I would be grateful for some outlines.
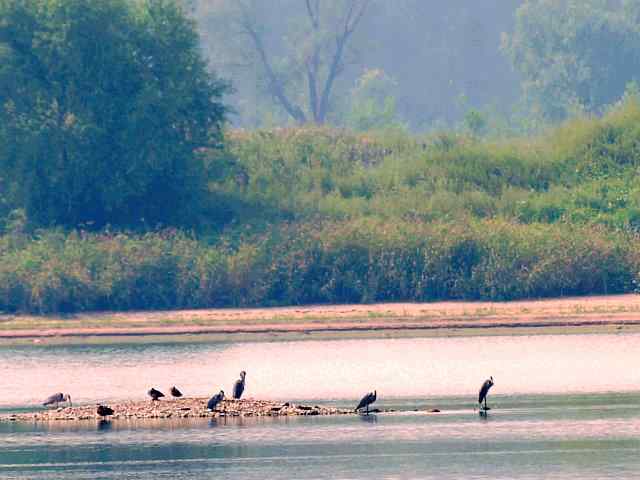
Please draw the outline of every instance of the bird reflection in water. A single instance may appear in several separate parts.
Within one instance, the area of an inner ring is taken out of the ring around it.
[[[112,425],[111,421],[103,419],[102,419],[98,422],[97,427],[98,431],[108,431],[112,429]]]
[[[359,415],[360,420],[366,423],[375,424],[379,421],[378,420],[377,415],[373,414],[375,415]]]
[[[225,425],[227,421],[227,417],[219,417],[217,418],[211,418],[208,424],[209,428],[215,428],[222,425]]]

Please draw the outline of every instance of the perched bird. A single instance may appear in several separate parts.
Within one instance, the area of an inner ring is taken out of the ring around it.
[[[240,379],[236,381],[236,382],[233,389],[233,398],[236,399],[240,399],[243,393],[245,386],[245,380],[246,372],[241,370],[240,375]]]
[[[478,402],[481,406],[481,408],[485,411],[489,409],[486,402],[488,393],[490,389],[494,384],[493,378],[492,376],[483,383],[479,392]],[[484,406],[481,405],[484,401]]]
[[[361,409],[366,407],[366,414],[370,413],[369,412],[369,405],[373,404],[376,400],[377,396],[377,392],[375,389],[374,392],[371,392],[367,394],[361,399],[359,403],[355,409],[355,413],[356,412]]]
[[[47,398],[43,403],[44,407],[55,404],[56,408],[60,402],[68,402],[71,407],[72,405],[70,394],[56,393]]]
[[[161,392],[155,389],[156,388],[151,388],[147,393],[152,399],[152,401],[156,401],[161,397],[165,397],[165,395]]]
[[[224,398],[224,392],[222,389],[219,393],[210,398],[207,404],[207,409],[212,410],[214,410],[217,406]]]
[[[114,414],[114,410],[108,406],[98,405],[97,410],[97,414],[105,419],[108,415],[109,416]]]
[[[183,395],[174,385],[172,388],[171,386],[170,392],[172,396],[178,398],[183,396]]]

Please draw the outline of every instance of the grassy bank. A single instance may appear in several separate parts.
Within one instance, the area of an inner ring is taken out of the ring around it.
[[[233,248],[225,244],[209,245],[176,231],[134,235],[45,233],[37,238],[24,240],[19,246],[4,247],[0,269],[0,308],[6,311],[30,311],[44,313],[86,310],[158,309],[397,301],[429,301],[447,299],[484,299],[497,300],[627,292],[633,289],[640,259],[637,239],[594,226],[520,224],[499,220],[473,221],[468,224],[431,222],[384,221],[376,219],[361,219],[352,221],[283,225],[248,241],[241,241]]]
[[[601,119],[578,119],[539,138],[488,142],[448,133],[420,138],[397,132],[361,135],[320,128],[263,132],[230,132],[224,151],[206,152],[208,170],[219,174],[210,184],[209,225],[196,232],[161,229],[143,232],[98,232],[24,229],[14,217],[6,217],[0,244],[0,311],[46,313],[103,310],[165,309],[405,301],[464,300],[501,300],[633,292],[640,272],[640,182],[640,105],[632,98]]]

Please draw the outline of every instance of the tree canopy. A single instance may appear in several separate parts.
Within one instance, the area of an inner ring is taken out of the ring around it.
[[[640,28],[637,2],[622,0],[527,0],[517,9],[514,33],[504,38],[503,48],[522,77],[522,90],[527,103],[549,120],[562,120],[574,111],[601,112],[602,108],[618,100],[623,94],[628,83],[638,79],[640,68]]]
[[[128,226],[159,223],[180,224],[191,220],[193,198],[207,186],[197,149],[220,143],[226,109],[221,99],[229,87],[208,71],[199,49],[199,39],[194,24],[172,0],[0,0],[0,178],[7,188],[10,204],[25,209],[30,221],[38,225],[110,224]]]

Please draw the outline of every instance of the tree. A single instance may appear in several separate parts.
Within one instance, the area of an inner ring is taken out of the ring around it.
[[[380,69],[371,69],[364,72],[358,79],[355,86],[350,93],[350,102],[346,102],[349,110],[344,116],[346,121],[345,125],[356,130],[363,131],[388,128],[406,128],[400,121],[396,106],[396,98],[397,82]]]
[[[522,77],[523,96],[528,104],[548,119],[559,120],[565,118],[573,111],[601,112],[604,107],[616,101],[623,94],[626,84],[638,78],[640,69],[640,29],[637,2],[614,0],[527,0],[517,9],[514,33],[503,38],[503,48],[513,65]]]
[[[172,0],[0,0],[0,177],[12,180],[11,193],[14,206],[24,208],[30,221],[39,225],[134,225],[176,224],[192,221],[193,203],[206,184],[197,150],[220,142],[226,109],[220,100],[229,87],[208,72],[199,50],[199,39],[193,23]]]
[[[483,113],[475,109],[471,109],[464,115],[463,123],[465,130],[469,132],[472,136],[478,138],[485,134],[487,129],[487,119]]]
[[[220,37],[214,39],[212,49],[224,44],[225,50],[231,38],[235,43],[235,50],[231,49],[233,62],[255,67],[262,84],[273,100],[297,124],[312,123],[322,124],[326,122],[331,111],[334,91],[337,81],[353,58],[354,53],[351,48],[356,31],[374,0],[282,0],[267,2],[259,0],[240,0],[222,1],[218,0],[212,4],[204,2],[211,10],[200,9],[210,27],[206,30],[218,30]],[[290,19],[288,27],[279,37],[271,31],[268,19],[272,16],[282,17],[284,11]]]

